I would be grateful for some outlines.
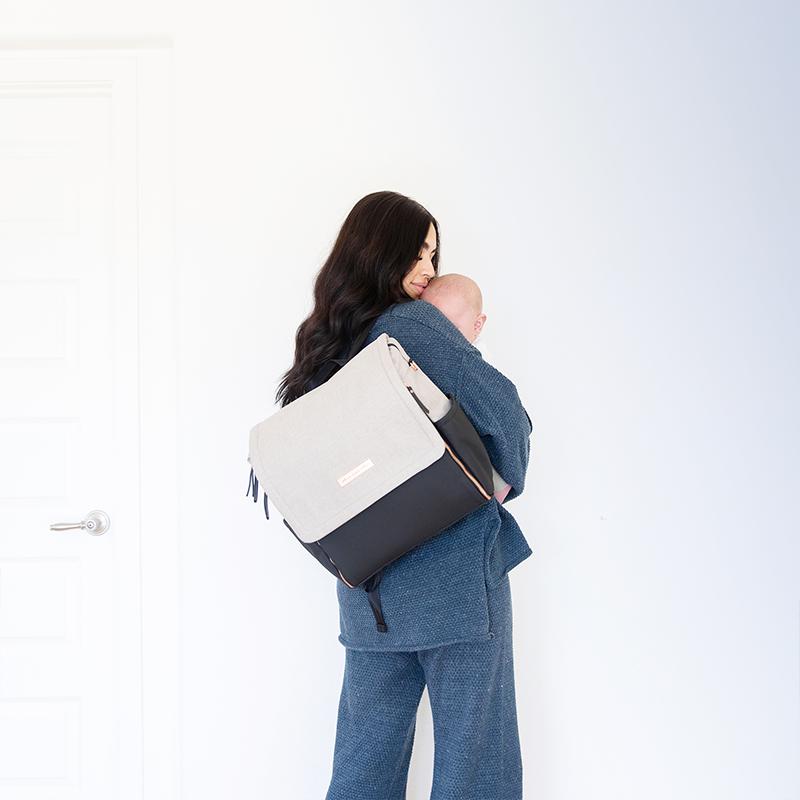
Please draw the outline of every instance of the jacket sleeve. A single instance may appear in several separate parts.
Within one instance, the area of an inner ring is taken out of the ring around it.
[[[530,454],[530,442],[533,426],[529,416],[521,401],[514,383],[475,352],[470,352],[465,355],[456,385],[456,398],[481,437],[494,467],[500,475],[511,487],[505,499],[504,504],[523,493]]]

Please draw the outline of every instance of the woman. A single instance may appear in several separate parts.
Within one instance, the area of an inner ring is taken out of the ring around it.
[[[512,642],[512,615],[509,570],[533,553],[507,508],[493,499],[384,568],[379,582],[384,627],[366,590],[336,581],[340,623],[339,640],[346,648],[343,684],[339,704],[332,776],[325,800],[403,800],[405,793],[419,701],[427,684],[432,709],[435,743],[432,800],[517,800],[522,797],[522,765],[516,713]],[[443,392],[454,394],[482,438],[494,467],[511,485],[505,503],[522,493],[529,457],[532,426],[513,383],[483,360],[480,353],[439,309],[417,297],[438,271],[440,247],[438,222],[418,203],[398,193],[383,191],[367,195],[357,202],[344,221],[331,253],[315,279],[313,311],[297,330],[295,362],[279,385],[277,399],[282,406],[319,384],[330,371],[332,359],[345,357],[359,334],[369,328],[365,346],[384,332],[398,340],[413,359]]]

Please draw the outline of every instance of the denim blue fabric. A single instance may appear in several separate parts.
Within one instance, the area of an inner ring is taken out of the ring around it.
[[[517,718],[513,658],[512,606],[508,574],[489,593],[489,634],[486,641],[458,643],[412,651],[365,651],[346,648],[344,674],[338,710],[332,774],[325,800],[404,800],[416,725],[416,714],[423,690],[427,684],[434,729],[434,771],[430,800],[520,800],[522,796],[522,762]]]
[[[348,649],[409,651],[461,642],[490,641],[489,592],[498,585],[511,569],[533,553],[507,504],[523,492],[529,459],[532,424],[513,382],[483,359],[481,354],[439,309],[422,299],[393,304],[375,321],[364,344],[368,344],[384,332],[397,339],[409,355],[444,393],[454,395],[480,435],[495,469],[511,486],[503,505],[494,498],[443,531],[385,567],[379,589],[383,613],[388,629],[385,633],[378,630],[364,587],[348,587],[342,580],[336,580],[340,627],[339,640]]]

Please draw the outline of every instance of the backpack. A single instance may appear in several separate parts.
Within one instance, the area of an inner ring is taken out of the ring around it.
[[[258,486],[262,485],[265,516],[269,519],[268,494],[292,534],[321,565],[351,588],[362,587],[367,593],[379,632],[387,632],[378,588],[384,567],[491,500],[494,491],[505,484],[493,467],[479,435],[452,394],[444,394],[412,359],[398,340],[384,332],[363,348],[369,327],[356,340],[347,356],[324,364],[309,383],[313,387],[251,428],[249,438],[250,479],[246,496],[253,490],[253,502],[257,502]]]

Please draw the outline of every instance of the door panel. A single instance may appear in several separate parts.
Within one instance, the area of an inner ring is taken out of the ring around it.
[[[33,57],[17,53],[0,58],[0,454],[0,793],[4,798],[109,800],[118,797],[141,797],[141,633],[139,487],[139,319],[137,230],[136,65],[132,57]],[[78,523],[96,508],[109,515],[110,529],[98,536],[84,530],[51,530],[51,523]]]

